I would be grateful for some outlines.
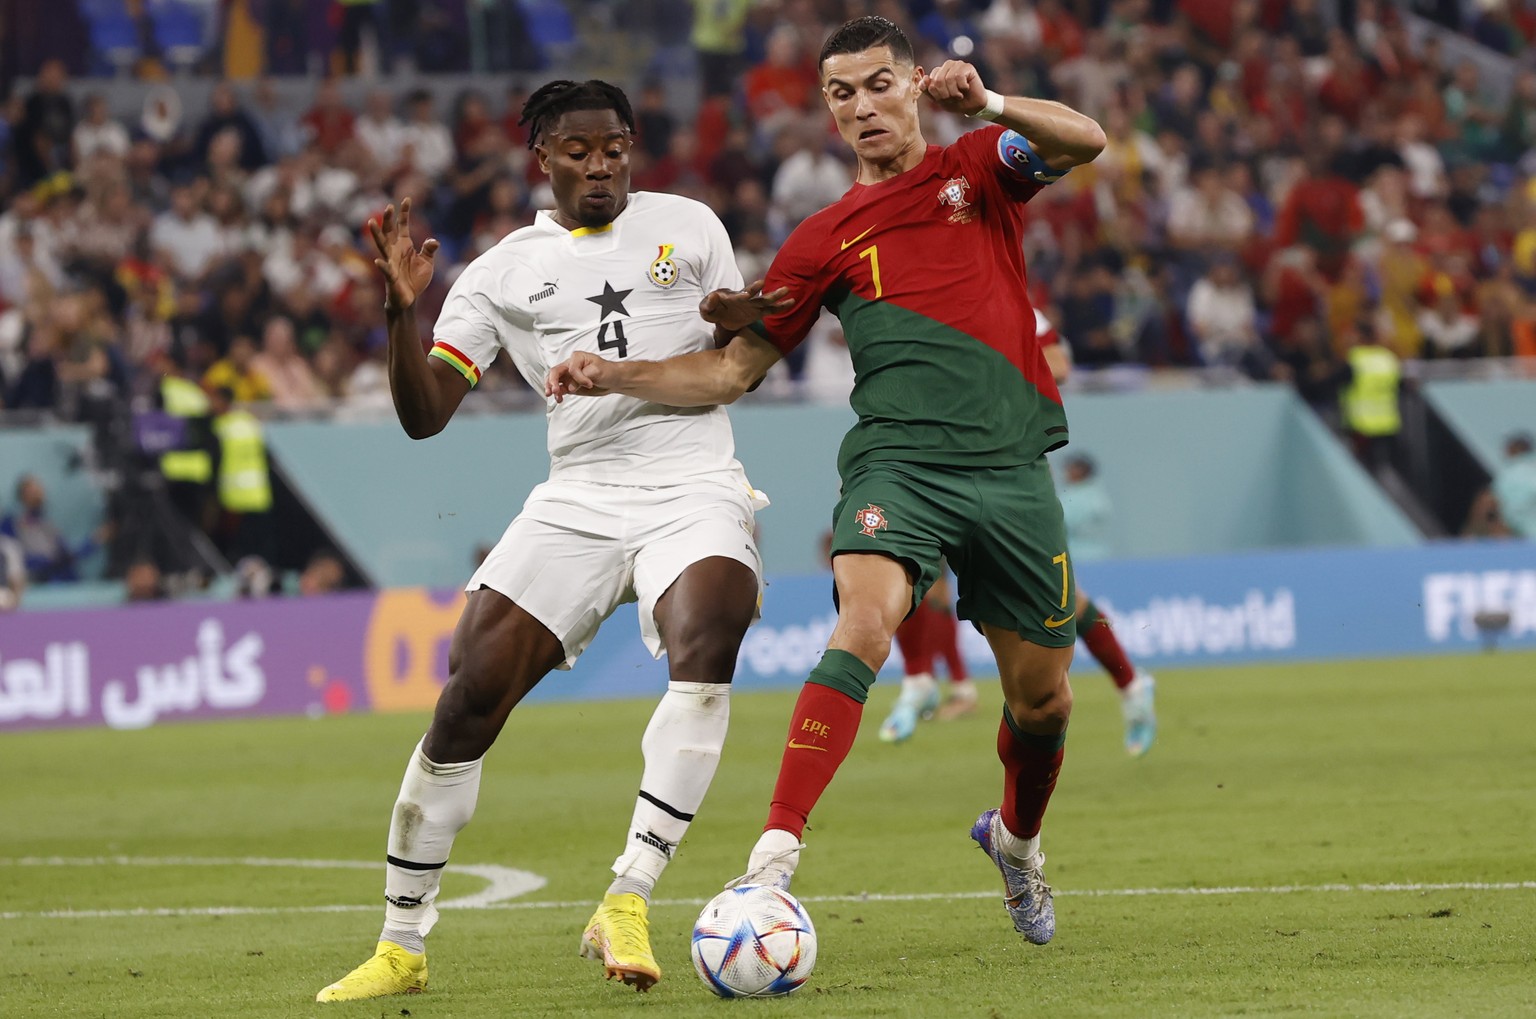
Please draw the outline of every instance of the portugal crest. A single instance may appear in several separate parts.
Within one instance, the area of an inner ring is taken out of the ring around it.
[[[648,272],[649,278],[656,286],[663,288],[669,288],[675,284],[680,275],[678,267],[671,257],[675,249],[675,245],[663,244],[659,246],[658,257],[650,264]]]
[[[972,205],[966,198],[966,193],[971,187],[967,179],[962,176],[948,179],[940,191],[938,197],[940,202],[950,207],[949,222],[958,224],[969,222],[974,219],[976,214]]]
[[[877,531],[886,529],[887,521],[883,508],[870,504],[856,513],[856,522],[860,525],[861,533],[867,536],[875,536]]]

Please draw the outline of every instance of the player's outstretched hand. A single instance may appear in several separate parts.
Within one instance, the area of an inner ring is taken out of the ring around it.
[[[788,309],[795,303],[794,298],[788,296],[788,289],[782,287],[765,295],[762,291],[764,280],[758,280],[742,291],[722,289],[711,292],[700,302],[700,313],[704,320],[732,332],[739,331],[758,321],[767,315]]]
[[[554,397],[557,403],[563,402],[564,396],[603,396],[610,392],[603,384],[614,363],[593,353],[585,351],[575,351],[569,359],[551,368],[546,378],[545,395]]]
[[[919,82],[919,88],[943,109],[960,115],[970,116],[984,109],[987,101],[986,89],[975,67],[967,62],[956,60],[947,60],[934,70],[924,73]]]
[[[374,262],[386,278],[386,305],[401,310],[408,309],[430,282],[434,271],[434,261],[439,245],[435,239],[428,239],[417,250],[410,234],[411,199],[407,197],[401,203],[397,214],[394,204],[387,206],[380,222],[370,218],[367,225],[380,255]]]

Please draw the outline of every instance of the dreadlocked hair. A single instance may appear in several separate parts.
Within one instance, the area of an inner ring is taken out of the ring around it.
[[[612,109],[632,134],[635,130],[635,120],[629,101],[622,89],[604,81],[592,79],[582,82],[559,80],[549,82],[531,94],[522,107],[519,125],[529,125],[528,144],[531,149],[542,139],[550,127],[563,114],[571,111]]]

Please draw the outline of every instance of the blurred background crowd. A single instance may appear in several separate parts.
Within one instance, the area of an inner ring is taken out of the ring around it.
[[[259,420],[269,414],[387,413],[383,314],[363,222],[392,201],[413,197],[418,240],[440,239],[439,274],[419,307],[426,328],[462,266],[552,202],[518,118],[527,90],[552,77],[605,76],[629,88],[639,124],[632,187],[692,195],[716,208],[732,236],[745,278],[758,279],[794,225],[847,190],[853,166],[820,101],[814,57],[830,26],[873,12],[904,25],[929,66],[951,55],[974,62],[994,90],[1057,98],[1100,119],[1110,140],[1102,157],[1042,193],[1028,208],[1027,254],[1035,297],[1070,345],[1086,383],[1200,368],[1224,377],[1288,381],[1333,425],[1354,433],[1369,458],[1376,425],[1349,418],[1348,386],[1380,359],[1536,362],[1536,0],[1036,0],[613,0],[587,3],[546,0],[0,0],[0,404],[12,421],[38,415],[93,424],[158,462],[172,503],[233,557],[281,558],[261,515]],[[762,398],[842,398],[853,378],[833,322],[771,382]],[[498,364],[469,403],[539,405],[507,363]],[[972,125],[928,109],[928,140],[944,145]]]

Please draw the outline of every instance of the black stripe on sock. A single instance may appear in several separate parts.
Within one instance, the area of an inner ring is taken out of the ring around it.
[[[445,866],[447,861],[435,863],[425,863],[409,861],[386,854],[386,860],[388,864],[405,869],[421,871],[427,871],[441,869]]]
[[[640,798],[650,803],[668,814],[681,821],[690,822],[694,819],[694,814],[680,811],[668,804],[640,789],[638,794]]]

